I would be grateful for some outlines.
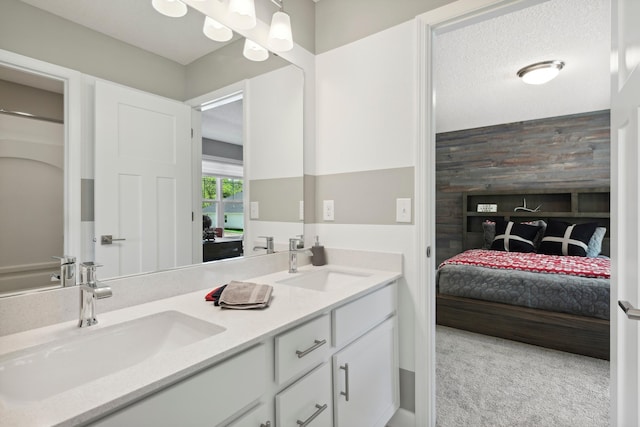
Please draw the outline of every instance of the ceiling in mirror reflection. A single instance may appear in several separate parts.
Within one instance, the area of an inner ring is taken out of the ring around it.
[[[243,141],[243,101],[241,99],[202,112],[202,135],[204,138],[233,144],[242,145]]]
[[[154,10],[150,0],[20,0],[26,3],[71,21],[176,62],[182,65],[186,65],[240,38],[236,33],[229,42],[216,42],[203,35],[204,15],[189,7],[187,14],[180,18],[172,18],[162,15]]]

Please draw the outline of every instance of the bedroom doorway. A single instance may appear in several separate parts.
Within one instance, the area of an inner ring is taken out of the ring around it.
[[[523,24],[515,25],[522,34],[515,36],[508,36],[508,32],[500,25],[500,21],[506,21],[513,26],[517,21],[516,15],[531,12],[538,8],[536,15],[545,20],[546,26],[539,25],[537,28],[545,34],[541,36],[548,46],[552,39],[548,28],[556,28],[549,23],[549,18],[553,18],[544,9],[559,9],[572,2],[561,0],[552,0],[548,2],[533,1],[515,2],[503,2],[503,6],[507,4],[503,9],[490,12],[480,17],[475,17],[464,22],[448,26],[445,31],[436,33],[434,43],[434,73],[436,80],[438,75],[438,67],[442,67],[446,73],[454,75],[456,81],[454,90],[458,91],[458,96],[446,97],[446,90],[438,86],[438,80],[434,81],[435,91],[438,95],[435,114],[436,120],[436,133],[455,132],[523,121],[583,113],[590,111],[607,110],[609,105],[602,105],[601,100],[590,104],[582,102],[582,110],[577,111],[565,110],[554,111],[549,106],[544,109],[545,113],[537,117],[517,116],[518,112],[524,108],[513,108],[508,106],[512,95],[500,92],[493,86],[474,83],[473,79],[465,78],[464,71],[469,69],[478,70],[487,69],[490,64],[498,64],[504,67],[498,70],[498,74],[506,80],[516,73],[518,67],[514,68],[507,66],[508,61],[492,61],[487,52],[494,48],[504,53],[515,52],[522,56],[528,43],[523,43],[522,33],[531,38],[533,33]],[[489,27],[489,32],[506,36],[506,40],[515,41],[515,46],[509,41],[496,42],[495,46],[488,42],[487,36],[474,35],[469,38],[480,40],[480,47],[474,49],[472,44],[462,34],[464,30],[477,25]],[[462,67],[460,64],[448,65],[443,65],[443,61],[438,59],[437,48],[441,46],[447,46],[446,51],[451,57],[466,58],[473,56],[472,51],[478,51],[487,62]],[[447,336],[444,342],[436,341],[436,347],[445,347],[453,354],[457,352],[450,347],[452,341],[463,341],[471,338],[463,335],[453,336],[458,332],[442,333]],[[466,170],[478,169],[483,164],[491,163],[492,155],[485,153],[477,153],[476,165],[467,166]],[[467,101],[467,94],[479,87],[486,92],[484,102]],[[464,176],[458,173],[455,184],[459,187],[466,185],[477,191],[478,177],[473,178],[471,184],[464,182]],[[607,39],[604,63],[607,69],[604,87],[607,93],[609,84],[609,42]],[[443,102],[439,102],[451,98],[475,107],[476,112]],[[502,104],[496,109],[501,120],[492,122],[487,114],[498,103]],[[436,265],[446,257],[441,248],[436,248]],[[450,209],[451,205],[441,200],[437,201],[436,206]],[[449,48],[446,43],[467,47],[462,51]],[[453,244],[448,247],[455,253],[460,252],[461,247]],[[515,93],[516,86],[511,86],[508,91],[513,92],[513,97],[523,99]],[[495,343],[476,343],[475,348],[488,346]],[[530,102],[525,105],[525,109],[530,111],[536,102]],[[572,8],[573,14],[569,15],[574,22],[578,20],[575,15],[576,8]],[[498,188],[499,181],[492,181],[490,188]],[[525,155],[536,158],[536,152],[528,151]],[[471,119],[467,125],[463,124],[460,118]],[[461,158],[451,157],[451,162],[459,162]],[[437,164],[437,173],[442,171],[442,164]],[[608,1],[596,2],[605,5],[608,11]],[[506,178],[511,186],[515,183],[513,179]],[[449,117],[442,117],[447,115],[447,111],[453,111]],[[434,182],[441,184],[438,175]],[[604,31],[609,38],[610,29]],[[496,362],[499,366],[505,366],[503,362]],[[527,61],[521,61],[521,66],[526,65]],[[443,241],[439,233],[438,242]],[[516,78],[514,84],[521,84]],[[610,22],[608,14],[605,22]],[[533,22],[530,16],[527,23]],[[591,106],[584,109],[585,104]],[[525,163],[522,170],[527,169]],[[553,13],[557,18],[559,13]],[[436,152],[436,162],[439,156]],[[507,346],[512,343],[502,343]],[[589,46],[593,50],[593,43]],[[439,353],[436,359],[441,358]],[[511,408],[504,411],[515,410]],[[580,34],[585,35],[584,30]],[[447,38],[452,39],[448,43]],[[496,69],[491,66],[492,71]]]

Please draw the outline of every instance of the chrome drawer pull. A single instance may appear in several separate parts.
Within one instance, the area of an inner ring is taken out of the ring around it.
[[[318,409],[306,420],[305,421],[297,420],[297,424],[302,427],[305,427],[309,425],[316,417],[326,409],[327,409],[328,405],[327,404],[321,405],[317,404],[314,406]]]
[[[345,390],[344,392],[340,392],[340,395],[344,395],[347,402],[349,401],[349,367],[348,363],[345,363],[345,365],[339,367],[340,369],[345,371]]]
[[[301,358],[323,345],[326,344],[326,339],[322,339],[324,340],[314,340],[314,345],[306,350],[302,351],[298,350],[296,350],[297,358]]]

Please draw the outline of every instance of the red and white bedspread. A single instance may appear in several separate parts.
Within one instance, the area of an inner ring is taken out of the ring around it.
[[[471,265],[497,269],[516,270],[554,274],[560,274],[584,277],[610,279],[610,258],[595,258],[571,256],[562,256],[531,253],[508,252],[479,249],[472,249],[457,255],[441,263],[440,267],[451,264],[460,265]]]

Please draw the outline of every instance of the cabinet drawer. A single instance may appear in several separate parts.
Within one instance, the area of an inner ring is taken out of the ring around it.
[[[302,425],[310,427],[333,427],[333,411],[331,377],[330,365],[326,363],[310,373],[276,396],[276,418],[278,426],[298,426]]]
[[[395,282],[387,286],[363,297],[346,305],[333,310],[333,342],[335,347],[340,347],[362,335],[365,332],[381,322],[396,311],[396,284]]]
[[[217,426],[256,401],[265,391],[268,376],[265,345],[259,345],[219,363],[172,386],[166,388],[150,396],[95,422],[93,426],[137,426],[141,427],[148,426],[158,427],[163,426]]]
[[[277,384],[281,384],[323,362],[329,353],[331,332],[331,320],[329,315],[324,315],[309,322],[286,332],[280,335],[275,338],[275,356],[276,364],[275,371]]]
[[[275,427],[273,420],[269,418],[269,412],[266,404],[263,403],[252,409],[230,424],[226,425],[226,427]]]

